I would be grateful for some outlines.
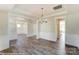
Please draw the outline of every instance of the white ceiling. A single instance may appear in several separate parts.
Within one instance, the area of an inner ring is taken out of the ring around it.
[[[79,4],[70,4],[65,6],[67,6],[66,10],[67,8],[68,13],[77,12],[79,11]]]
[[[57,6],[57,4],[18,4],[17,6],[16,4],[12,12],[13,13],[17,14],[15,15],[21,14],[25,16],[31,17],[32,18],[37,17],[35,18],[41,17],[42,12],[41,8],[44,8],[43,12],[44,16],[52,14],[56,12],[58,12],[64,10],[64,8],[57,10],[53,10],[53,7]]]
[[[68,10],[69,10],[69,12],[73,11],[71,12],[75,11],[78,11],[79,9],[79,5],[77,4],[67,5],[62,5],[67,7],[66,8],[62,7],[64,8],[57,10],[53,10],[53,6],[54,7],[58,4],[0,4],[0,10],[4,10],[9,12],[11,10],[13,15],[16,15],[18,17],[23,16],[26,17],[34,18],[35,17],[40,17],[42,13],[41,7],[42,8],[44,8],[44,16],[52,14],[56,12],[64,11],[65,9]],[[20,15],[21,16],[19,16],[19,15]]]
[[[11,9],[11,15],[12,13],[15,18],[15,15],[17,19],[18,18],[22,16],[26,18],[29,17],[30,19],[35,18],[37,18],[41,16],[42,12],[41,8],[44,8],[44,12],[43,10],[44,16],[52,14],[56,12],[64,11],[65,9],[64,8],[57,10],[53,10],[53,6],[54,7],[58,4],[1,4],[0,6],[0,10],[10,11]]]
[[[9,11],[14,7],[14,4],[0,4],[0,10]]]
[[[53,8],[53,7],[57,5],[52,4],[54,5],[48,4],[44,5],[46,4],[40,4],[36,5],[32,4],[34,5],[18,5],[20,9],[21,8],[23,10],[27,11],[25,12],[30,12],[32,14],[38,16],[36,15],[41,15],[42,10],[40,9],[43,8],[45,9],[43,10],[45,15],[46,15],[54,11]]]

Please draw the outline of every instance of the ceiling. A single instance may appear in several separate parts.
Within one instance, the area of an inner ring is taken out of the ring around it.
[[[41,4],[37,4],[39,5],[18,5],[19,9],[20,7],[21,9],[27,11],[25,12],[30,12],[32,15],[37,16],[41,15],[42,11],[41,8],[44,8],[43,12],[44,10],[44,15],[45,15],[49,14],[54,11],[53,8],[53,7],[57,5],[53,5],[49,4],[50,5],[46,4],[47,5],[43,4],[45,5]]]
[[[43,12],[44,16],[52,14],[56,12],[58,12],[64,10],[64,8],[57,10],[53,10],[53,7],[57,6],[57,4],[18,4],[17,6],[16,4],[12,12],[13,13],[17,15],[22,15],[26,17],[35,18],[40,18],[42,13],[41,7],[42,8],[44,8]]]
[[[28,18],[28,19],[31,18],[29,19],[40,18],[42,13],[41,7],[42,8],[44,8],[43,12],[44,16],[52,14],[56,12],[59,12],[64,10],[64,8],[57,10],[53,10],[53,7],[57,6],[57,4],[3,4],[1,5],[0,6],[0,10],[4,10],[8,11],[11,15],[13,17],[17,19]]]
[[[41,17],[42,12],[41,8],[44,8],[43,12],[44,14],[44,16],[46,16],[57,13],[63,11],[70,11],[68,13],[76,11],[79,11],[79,5],[78,4],[74,4],[70,5],[72,4],[68,5],[70,4],[64,5],[63,4],[63,8],[58,10],[53,10],[53,7],[57,6],[59,4],[0,4],[0,10],[8,11],[10,15],[8,15],[14,19],[22,19],[20,20],[24,19],[22,20],[27,19],[36,19]]]
[[[6,11],[10,11],[14,6],[14,4],[0,4],[0,10]]]

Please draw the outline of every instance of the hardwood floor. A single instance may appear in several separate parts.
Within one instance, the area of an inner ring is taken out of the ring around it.
[[[24,43],[23,46],[17,46],[16,44],[17,47],[12,48],[13,53],[20,54],[33,55],[52,55],[52,54],[56,55],[57,53],[56,54],[57,50],[56,52],[55,42],[48,41],[43,39],[33,39],[29,38],[27,41],[27,43]],[[54,46],[52,46],[53,43]]]
[[[6,50],[10,50],[9,51],[5,51],[5,53],[3,50],[3,54],[7,54],[14,55],[12,54],[16,55],[14,54],[19,55],[19,54],[22,55],[58,55],[58,51],[59,51],[57,42],[54,42],[43,39],[39,38],[41,39],[37,39],[34,37],[30,37],[26,39],[25,38],[23,42],[18,42],[18,40],[14,40],[10,41],[10,48]]]
[[[61,54],[62,51],[60,52],[60,49],[59,49],[59,44],[58,41],[57,42],[48,41],[48,40],[42,39],[40,38],[40,39],[36,39],[35,37],[30,37],[26,39],[23,39],[23,42],[18,42],[18,40],[13,40],[13,41],[10,41],[10,48],[1,52],[1,54],[7,54],[7,55],[58,55]],[[63,54],[65,54],[64,52]],[[8,50],[8,51],[7,50]],[[60,53],[59,53],[60,52]]]
[[[79,48],[77,48],[77,47],[66,44],[66,54],[71,55],[79,55]]]

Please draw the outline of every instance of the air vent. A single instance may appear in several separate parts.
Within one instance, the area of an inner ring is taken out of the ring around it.
[[[62,5],[58,5],[52,8],[55,10],[57,10],[62,8]]]

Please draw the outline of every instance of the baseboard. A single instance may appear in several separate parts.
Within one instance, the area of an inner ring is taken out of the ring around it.
[[[11,48],[7,48],[5,49],[1,51],[0,50],[1,54],[12,53],[12,49]]]
[[[47,39],[41,38],[37,38],[40,40],[41,39],[51,42],[56,43],[56,41],[52,41]]]
[[[66,46],[73,47],[79,49],[77,48],[79,47],[75,46],[69,44],[65,44]]]

